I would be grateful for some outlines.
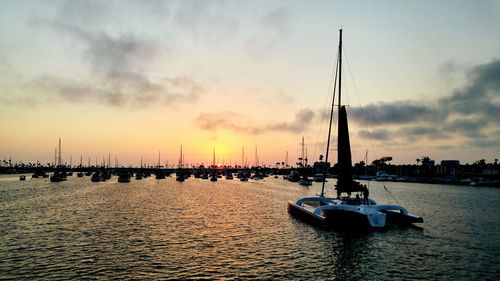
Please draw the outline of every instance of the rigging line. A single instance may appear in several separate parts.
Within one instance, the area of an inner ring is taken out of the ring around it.
[[[367,115],[361,103],[358,92],[357,85],[354,79],[354,77],[352,73],[352,68],[351,68],[348,54],[345,48],[343,48],[343,49],[345,53],[345,59],[347,63],[347,67],[348,67],[354,89],[362,115],[362,119],[364,127],[368,128],[368,130],[366,130],[368,134],[369,143],[373,153],[375,156],[375,158],[378,158],[378,154],[373,144],[373,139],[370,128],[369,123],[366,121],[368,120]]]
[[[383,185],[384,189],[388,192],[387,193],[391,195],[398,205],[400,205],[399,201],[397,199],[392,193],[385,185],[385,184]]]
[[[329,151],[331,132],[331,128],[333,116],[334,103],[336,94],[337,76],[340,71],[339,70],[340,65],[341,61],[341,49],[339,48],[337,56],[337,63],[335,69],[335,77],[334,82],[332,102],[329,121],[328,134],[326,149],[325,163],[323,169],[323,176],[321,193],[321,197],[325,196],[324,195],[325,182],[326,180],[327,166],[328,161]]]
[[[330,76],[329,85],[327,91],[326,99],[324,104],[323,111],[321,117],[320,127],[319,127],[314,147],[313,156],[313,162],[316,157],[317,150],[320,150],[319,145],[320,147],[320,142],[319,140],[321,133],[323,130],[323,126],[326,114],[327,114],[327,109],[329,108],[330,100],[330,94],[328,93],[332,92],[332,88],[334,83],[335,77],[336,68],[332,68],[331,74]],[[336,58],[334,55],[333,60],[334,63],[331,65],[335,65]],[[338,55],[338,50],[337,52],[337,57]]]

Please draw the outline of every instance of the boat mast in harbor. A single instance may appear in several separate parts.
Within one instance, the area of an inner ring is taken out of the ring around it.
[[[329,127],[328,132],[326,152],[325,159],[325,163],[323,173],[322,189],[321,190],[320,197],[324,197],[324,192],[326,179],[327,167],[330,149],[331,131],[332,123],[333,119],[333,115],[335,103],[335,92],[336,88],[337,76],[341,77],[340,76],[339,73],[341,69],[341,66],[340,66],[336,68],[336,69],[334,81],[334,89],[331,108],[330,113]],[[342,29],[340,29],[340,34],[338,54],[338,59],[337,64],[341,65],[342,47]],[[341,83],[339,78],[339,109],[340,107],[340,87]]]
[[[59,138],[59,143],[58,148],[59,146],[58,155],[57,166],[61,166],[61,138]]]

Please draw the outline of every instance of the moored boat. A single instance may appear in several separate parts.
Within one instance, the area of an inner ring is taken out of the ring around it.
[[[302,198],[294,202],[289,200],[288,205],[288,211],[291,215],[312,223],[337,228],[346,228],[351,229],[366,228],[371,229],[378,228],[382,228],[390,224],[402,224],[423,223],[422,217],[416,216],[409,213],[407,209],[398,205],[379,205],[373,200],[368,198],[369,194],[367,186],[353,180],[352,173],[352,163],[348,127],[346,107],[341,105],[341,88],[342,46],[342,30],[340,30],[339,53],[335,83],[338,87],[338,132],[337,155],[339,172],[336,185],[337,197],[335,198],[325,196],[325,180],[327,171],[326,164],[323,173],[322,187],[320,195],[313,197],[308,197]],[[332,105],[330,113],[330,119],[326,152],[326,158],[325,162],[328,162],[330,147],[331,130],[333,117],[334,99],[332,99]],[[358,193],[362,193],[363,199],[357,194],[355,198],[350,197],[352,193]]]
[[[129,183],[131,178],[129,171],[120,171],[118,175],[118,179],[117,181],[121,183]]]

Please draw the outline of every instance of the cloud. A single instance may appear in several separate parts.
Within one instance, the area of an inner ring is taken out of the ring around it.
[[[403,123],[418,121],[426,119],[432,110],[425,105],[412,102],[402,102],[398,101],[393,103],[381,103],[368,105],[364,108],[353,108],[349,111],[352,120],[362,124],[375,125],[400,124],[405,124]]]
[[[269,125],[267,128],[271,130],[286,131],[294,133],[299,133],[304,131],[310,126],[311,122],[315,116],[313,111],[309,109],[303,109],[296,113],[294,120],[291,122],[286,122]]]
[[[225,112],[221,114],[211,113],[201,113],[194,121],[198,127],[204,130],[214,132],[220,130],[229,130],[238,133],[242,133],[254,135],[269,132],[280,132],[299,133],[307,130],[311,122],[314,118],[314,114],[312,110],[308,109],[302,109],[296,113],[295,118],[291,122],[273,123],[262,126],[249,126],[241,125],[244,123],[242,115],[234,112]]]
[[[283,33],[290,32],[291,28],[290,24],[291,14],[290,9],[285,6],[281,6],[264,15],[261,19],[261,23],[263,26],[272,30],[276,33],[279,34]]]
[[[268,12],[261,17],[260,22],[260,28],[261,32],[257,35],[250,36],[246,42],[246,48],[248,53],[255,58],[260,57],[269,49],[279,41],[281,37],[286,37],[292,30],[291,22],[292,16],[290,9],[286,6],[281,6]]]
[[[390,131],[383,129],[377,129],[375,130],[370,131],[368,130],[360,130],[358,133],[359,136],[363,138],[369,139],[380,140],[386,140],[390,138],[392,134],[391,133]]]
[[[463,86],[451,91],[449,95],[426,102],[400,102],[371,104],[364,108],[352,108],[349,113],[353,121],[362,125],[375,127],[371,131],[364,129],[358,132],[361,137],[381,140],[385,140],[387,136],[410,139],[425,137],[436,139],[446,139],[456,136],[463,138],[465,142],[473,146],[488,146],[493,143],[500,144],[500,136],[493,134],[490,129],[500,126],[500,119],[497,115],[500,111],[500,60],[495,59],[490,62],[474,67],[467,73],[467,83]],[[376,127],[385,127],[382,129]],[[450,64],[449,68],[453,68]]]
[[[283,90],[278,88],[277,93],[275,96],[275,100],[277,100],[282,104],[290,105],[291,104],[295,103],[296,101],[294,97],[288,94]]]
[[[256,134],[260,134],[263,130],[259,128],[251,126],[245,126],[238,124],[237,119],[242,116],[233,112],[225,112],[221,114],[215,113],[201,113],[194,121],[197,126],[202,129],[208,131],[214,132],[220,130],[229,130],[237,133]]]
[[[72,79],[67,79],[59,77],[44,76],[29,82],[26,87],[32,89],[36,87],[37,91],[44,94],[44,100],[51,102],[55,100],[72,103],[91,103],[118,107],[122,106],[145,107],[155,104],[172,105],[183,102],[184,103],[196,101],[200,92],[202,91],[202,85],[188,78],[165,79],[158,85],[146,80],[141,84],[137,83],[135,88],[129,89],[125,87],[121,89],[115,89],[86,82]],[[43,101],[35,96],[33,97],[39,102]]]
[[[116,34],[111,35],[103,31],[90,31],[80,26],[59,21],[42,18],[35,18],[30,22],[38,28],[47,27],[61,36],[72,38],[82,47],[80,60],[87,66],[87,73],[82,73],[81,78],[69,77],[63,73],[59,75],[49,74],[40,74],[36,77],[22,82],[23,94],[12,95],[2,99],[3,103],[9,104],[29,100],[37,100],[41,102],[48,102],[61,101],[71,103],[91,103],[103,105],[143,108],[155,104],[172,105],[195,102],[204,91],[204,85],[200,82],[186,76],[162,77],[150,70],[150,64],[166,51],[156,43],[150,40],[146,40],[131,33]],[[43,99],[38,97],[44,93]]]

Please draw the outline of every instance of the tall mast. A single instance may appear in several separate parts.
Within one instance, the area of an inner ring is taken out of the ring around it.
[[[58,155],[58,166],[62,165],[61,164],[61,138],[59,138],[59,144],[58,148],[59,146]]]
[[[215,148],[213,148],[213,157],[212,166],[215,166]]]
[[[180,154],[179,163],[179,167],[182,168],[183,164],[183,154],[182,145],[180,145]]]
[[[338,79],[339,83],[338,88],[338,115],[340,119],[341,98],[341,86],[342,68],[342,29],[340,29],[340,33],[339,48],[338,53],[339,51],[339,67],[338,65],[339,72]]]
[[[302,141],[301,152],[301,166],[304,167],[304,137],[302,137]]]
[[[242,159],[241,164],[242,169],[245,165],[244,164],[244,153],[245,155],[244,151],[244,147],[242,147],[242,157],[241,161]]]
[[[257,151],[257,147],[255,147],[255,167],[259,166],[258,165],[258,160]]]
[[[342,29],[340,29],[339,49],[338,53],[339,55],[337,63],[337,70],[335,74],[334,85],[334,94],[332,99],[332,103],[330,115],[329,129],[328,132],[327,146],[325,159],[323,176],[322,187],[320,196],[324,198],[324,190],[326,178],[328,160],[330,148],[331,130],[333,118],[333,112],[335,100],[335,92],[336,88],[337,76],[340,77],[341,75],[340,70],[341,72],[341,63],[342,35]],[[340,110],[340,79],[339,77],[339,112]]]
[[[158,168],[162,167],[161,166],[160,156],[160,152],[159,150],[158,157]]]

